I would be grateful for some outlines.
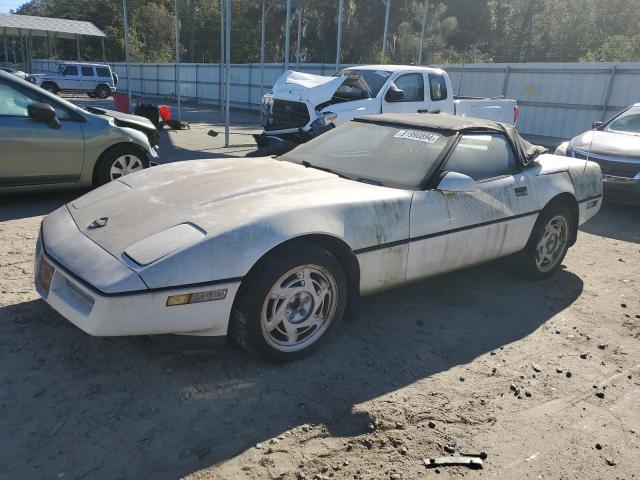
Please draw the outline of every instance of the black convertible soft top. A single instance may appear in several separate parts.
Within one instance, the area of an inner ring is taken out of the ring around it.
[[[519,161],[524,167],[548,149],[544,147],[531,144],[520,136],[515,126],[498,122],[470,117],[457,116],[446,114],[390,113],[378,115],[370,115],[357,118],[353,121],[392,125],[407,128],[456,132],[497,132],[505,134],[512,143]]]

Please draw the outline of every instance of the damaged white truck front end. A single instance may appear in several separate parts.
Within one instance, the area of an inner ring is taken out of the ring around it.
[[[272,93],[266,94],[261,101],[264,118],[264,133],[255,137],[259,147],[280,143],[291,148],[312,138],[333,127],[338,126],[360,116],[385,113],[446,113],[474,117],[515,124],[517,117],[516,101],[499,98],[455,98],[450,78],[446,72],[438,68],[392,65],[369,65],[342,69],[331,77],[291,71],[286,71],[274,84]]]

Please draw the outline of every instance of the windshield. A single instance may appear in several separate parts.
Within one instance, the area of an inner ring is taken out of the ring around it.
[[[280,158],[283,160],[327,170],[351,179],[392,187],[407,189],[418,189],[424,178],[436,168],[436,160],[446,145],[452,133],[414,129],[398,126],[389,126],[366,122],[353,121],[330,131],[300,146]]]
[[[636,106],[630,108],[621,114],[610,123],[607,127],[608,131],[623,132],[636,134],[640,134],[640,106]]]
[[[376,97],[380,90],[391,74],[391,72],[382,70],[368,70],[344,69],[339,71],[334,75],[335,77],[348,76],[358,76],[362,78],[367,85],[371,93],[371,97]]]

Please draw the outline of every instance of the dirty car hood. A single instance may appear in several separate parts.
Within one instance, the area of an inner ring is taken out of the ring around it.
[[[329,101],[333,96],[337,89],[343,84],[347,77],[330,77],[310,74],[292,71],[286,71],[275,83],[273,87],[273,94],[275,98],[296,101],[309,102],[313,105],[317,105]]]
[[[341,178],[333,174],[292,163],[268,158],[233,158],[190,161],[162,165],[121,178],[91,192],[68,204],[68,208],[79,230],[115,257],[121,259],[128,248],[143,240],[177,226],[186,224],[205,234],[201,240],[214,238],[242,228],[251,224],[296,226],[308,231],[318,227],[306,213],[322,211],[347,205],[352,208],[382,201],[410,203],[410,193],[400,190],[375,186]],[[105,217],[106,225],[96,228],[94,222]]]

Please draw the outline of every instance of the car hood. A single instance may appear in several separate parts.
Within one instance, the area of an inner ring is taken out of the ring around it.
[[[629,134],[593,130],[584,133],[572,139],[570,148],[602,155],[621,157],[640,158],[640,136]]]
[[[316,105],[329,101],[333,96],[336,90],[343,84],[347,77],[332,77],[322,76],[292,71],[286,71],[275,83],[272,90],[274,98],[294,101],[307,102]]]
[[[143,267],[183,247],[234,232],[241,238],[245,231],[257,231],[251,226],[260,225],[260,235],[284,236],[295,235],[298,229],[304,233],[322,231],[318,223],[327,221],[328,213],[339,211],[345,205],[352,209],[386,202],[386,208],[396,208],[400,204],[409,206],[411,193],[401,190],[376,186],[344,179],[330,173],[288,162],[265,158],[231,158],[180,162],[158,166],[121,178],[91,192],[68,204],[68,208],[79,230],[114,256],[128,262],[134,260],[133,268]],[[397,216],[393,211],[382,218]],[[362,239],[366,246],[372,240]]]

